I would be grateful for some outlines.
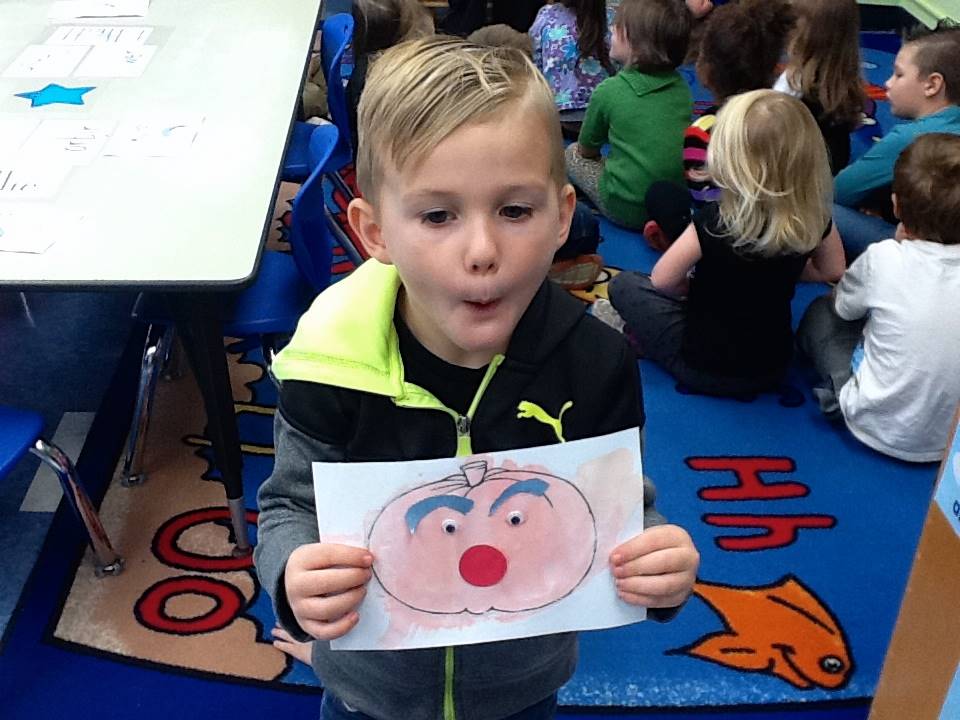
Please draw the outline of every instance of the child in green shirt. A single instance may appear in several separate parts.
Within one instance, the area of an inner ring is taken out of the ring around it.
[[[644,196],[652,182],[664,180],[683,185],[682,147],[684,131],[691,121],[692,101],[689,87],[676,69],[683,61],[689,37],[691,18],[686,6],[673,0],[624,0],[617,9],[612,32],[611,58],[624,64],[624,69],[598,86],[592,95],[577,143],[570,145],[566,152],[567,168],[571,181],[587,195],[608,218],[626,227],[641,230],[647,219]],[[609,142],[609,154],[605,159],[600,156],[600,147]]]

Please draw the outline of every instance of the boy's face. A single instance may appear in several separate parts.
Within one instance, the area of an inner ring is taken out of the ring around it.
[[[896,116],[906,118],[913,118],[920,117],[924,112],[927,103],[926,84],[926,78],[921,78],[919,69],[915,62],[917,48],[913,45],[907,44],[901,48],[896,57],[894,63],[893,73],[885,84],[891,106],[891,112]]]
[[[516,105],[497,119],[461,127],[438,144],[422,162],[401,172],[385,161],[375,207],[364,200],[352,201],[349,218],[371,256],[396,266],[405,288],[400,304],[401,315],[421,343],[434,354],[451,363],[467,367],[483,367],[497,354],[504,352],[518,322],[547,273],[554,254],[566,238],[576,198],[570,184],[558,189],[550,174],[551,142],[546,123],[535,110]]]

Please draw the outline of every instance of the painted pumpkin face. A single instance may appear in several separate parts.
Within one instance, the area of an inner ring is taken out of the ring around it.
[[[569,594],[587,575],[596,553],[596,529],[591,509],[578,489],[566,480],[543,473],[494,468],[488,472],[484,460],[462,466],[462,473],[408,491],[388,504],[373,523],[367,543],[375,558],[374,574],[389,594],[412,609],[445,614],[468,612],[478,614],[493,610],[516,612],[543,607]]]

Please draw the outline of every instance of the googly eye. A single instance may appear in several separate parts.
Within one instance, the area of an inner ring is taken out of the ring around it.
[[[458,529],[458,525],[456,521],[449,518],[442,521],[442,529],[445,534],[452,535],[456,533]]]
[[[524,513],[523,515],[522,511],[517,510],[509,513],[506,519],[507,523],[512,526],[518,526],[522,524],[525,520]]]

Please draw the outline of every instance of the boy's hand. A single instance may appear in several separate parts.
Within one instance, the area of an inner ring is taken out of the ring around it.
[[[688,533],[681,527],[669,524],[651,527],[617,547],[611,553],[610,559],[619,597],[631,604],[654,608],[676,607],[684,602],[692,590],[699,564],[699,555]]]
[[[315,543],[301,546],[291,553],[285,568],[284,583],[287,599],[295,618],[303,630],[315,638],[322,640],[332,640],[345,635],[360,620],[356,610],[366,593],[366,585],[372,575],[371,567],[373,559],[368,550],[339,544]]]

